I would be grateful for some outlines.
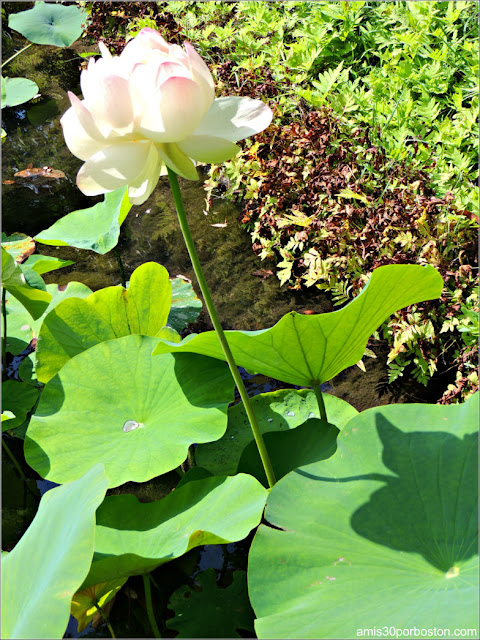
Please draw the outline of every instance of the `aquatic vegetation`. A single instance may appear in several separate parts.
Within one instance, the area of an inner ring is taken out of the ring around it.
[[[20,353],[37,341],[29,380],[6,379],[2,384],[10,399],[2,420],[2,447],[23,478],[26,463],[46,481],[58,484],[43,496],[35,519],[3,558],[2,635],[11,638],[63,637],[70,610],[83,630],[98,612],[114,638],[115,624],[107,612],[127,581],[142,576],[146,637],[178,633],[190,637],[255,634],[260,638],[354,637],[358,628],[387,623],[389,638],[406,627],[479,628],[475,602],[478,591],[476,505],[478,395],[456,405],[400,404],[359,411],[320,385],[360,360],[370,337],[393,313],[438,299],[444,290],[443,274],[431,264],[376,264],[360,275],[343,308],[324,314],[288,313],[272,327],[254,331],[223,331],[201,268],[184,209],[176,173],[176,151],[164,155],[180,226],[215,331],[179,335],[198,315],[200,304],[189,282],[170,279],[165,267],[148,261],[135,269],[128,282],[93,292],[79,282],[62,289],[45,283],[41,274],[65,264],[34,253],[38,243],[61,244],[102,254],[115,249],[120,229],[133,203],[152,189],[161,169],[153,171],[147,153],[132,172],[121,172],[117,154],[105,155],[102,171],[91,173],[105,198],[91,208],[73,212],[33,238],[19,234],[2,238],[2,281],[3,373],[8,378],[7,353]],[[235,573],[231,585],[217,585],[212,570],[199,575],[197,585],[167,585],[165,569],[193,549],[242,541],[251,536],[247,574]],[[64,128],[75,150],[103,145],[114,122],[90,105],[87,90],[86,107],[75,97]],[[465,349],[473,349],[477,300],[456,294],[461,314],[451,315],[443,331],[459,330]],[[237,366],[306,388],[288,389],[249,398]],[[182,75],[183,66],[164,60],[166,42],[149,28],[125,47],[126,58],[145,42],[156,74],[159,60]],[[264,107],[237,99],[220,104],[240,106],[239,129],[244,138],[271,122]],[[103,58],[89,67],[104,80],[109,118],[119,114],[111,105],[126,89],[119,74],[110,85],[101,68],[119,64],[103,48]],[[169,47],[168,54],[191,64],[206,88],[211,84],[198,54]],[[312,221],[307,211],[281,214],[285,225],[309,229]],[[126,140],[136,127],[150,127],[144,111],[138,123],[127,117],[117,146],[135,144]],[[169,106],[154,135],[168,135],[168,122],[177,133],[179,125]],[[341,196],[369,207],[369,197],[352,189]],[[23,441],[25,461],[18,462],[9,445]],[[216,617],[218,608],[233,606],[235,615]],[[236,109],[223,121],[227,140]],[[173,140],[146,142],[154,146],[184,144]],[[219,15],[227,26],[230,8],[223,7]],[[193,132],[205,114],[193,113]],[[164,107],[160,84],[156,105]],[[241,399],[234,405],[234,381]],[[404,335],[397,345],[399,352],[408,339]],[[163,600],[152,599],[152,585]],[[139,483],[132,496],[130,483]]]

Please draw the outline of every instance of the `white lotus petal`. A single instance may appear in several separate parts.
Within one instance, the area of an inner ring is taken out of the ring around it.
[[[162,167],[162,162],[156,146],[152,144],[149,152],[145,166],[141,174],[137,177],[133,183],[129,183],[128,192],[129,201],[134,205],[139,205],[144,203],[151,194],[157,185]]]
[[[140,126],[140,133],[156,142],[176,142],[185,139],[197,126],[208,107],[203,90],[198,83],[183,77],[173,77],[166,81],[145,107]]]
[[[128,80],[117,75],[110,74],[103,75],[97,85],[95,96],[85,100],[85,105],[92,115],[100,131],[107,137],[112,130],[118,133],[129,133],[133,130],[134,122],[134,114]]]
[[[112,59],[112,55],[107,47],[103,41],[99,41],[98,45],[102,58],[108,59]]]
[[[184,43],[186,52],[188,56],[190,67],[195,79],[203,84],[204,90],[211,101],[214,101],[214,82],[209,68],[194,48],[187,42]]]
[[[136,184],[136,180],[140,177],[149,161],[152,143],[148,141],[138,141],[136,142],[122,142],[108,146],[91,156],[81,168],[77,176],[77,186],[86,195],[92,196],[109,192],[129,184]]]
[[[92,155],[98,152],[107,144],[102,140],[98,130],[93,129],[93,136],[88,116],[85,116],[83,104],[77,99],[82,106],[79,110],[78,105],[70,107],[65,113],[60,120],[63,130],[65,141],[70,151],[74,155],[82,160],[86,160]],[[81,116],[79,119],[79,112]]]
[[[149,52],[153,50],[159,50],[167,54],[169,50],[169,45],[159,33],[153,29],[145,28],[139,32],[135,38],[129,41],[121,53],[120,58],[124,61],[131,60],[140,61],[144,55],[148,55]]]
[[[207,136],[191,136],[185,140],[177,143],[177,146],[189,157],[199,162],[206,163],[221,163],[235,156],[240,151],[240,147],[233,143],[222,138]]]
[[[157,149],[163,162],[180,176],[190,180],[198,180],[198,175],[193,162],[180,150],[176,144],[157,144]]]
[[[223,138],[235,142],[254,135],[268,127],[272,119],[272,110],[261,101],[243,97],[227,97],[215,99],[209,110],[202,119],[192,135],[198,136],[203,135]]]

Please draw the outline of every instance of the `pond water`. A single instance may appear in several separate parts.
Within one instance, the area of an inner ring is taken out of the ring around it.
[[[76,174],[81,164],[68,150],[63,139],[59,118],[69,105],[67,89],[79,94],[79,57],[71,50],[34,46],[9,64],[8,74],[27,77],[37,81],[42,98],[18,107],[4,110],[1,123],[8,135],[2,145],[3,229],[7,234],[18,232],[35,235],[69,212],[91,206],[100,199],[84,197],[75,185]],[[205,207],[202,174],[200,169],[198,182],[180,181],[192,233],[223,327],[227,329],[259,329],[271,326],[289,311],[322,313],[333,309],[326,296],[314,289],[298,293],[281,286],[275,276],[260,277],[254,273],[273,266],[260,261],[252,251],[250,238],[238,222],[239,209],[218,196],[207,216],[204,211]],[[128,279],[135,268],[147,261],[159,262],[166,267],[172,277],[182,275],[192,279],[194,287],[198,289],[178,224],[167,178],[162,178],[147,203],[132,208],[122,228],[118,249]],[[159,607],[164,609],[170,592],[208,566],[218,568],[219,581],[228,581],[233,568],[245,568],[248,540],[237,544],[198,549],[154,572],[161,589],[156,595]],[[102,256],[89,251],[37,244],[37,252],[74,261],[74,265],[46,275],[45,280],[63,285],[73,280],[85,283],[93,290],[121,283],[121,276],[114,252]],[[380,385],[385,376],[385,357],[366,360],[366,374],[356,367],[352,367],[325,386],[360,410],[392,401],[392,394]],[[4,466],[11,490],[3,494],[8,533],[7,547],[14,544],[34,516],[40,494],[33,480],[21,484],[8,460]],[[150,632],[145,617],[141,579],[132,578],[117,598],[115,630],[120,637],[124,626],[125,638]],[[26,168],[30,163],[35,167],[49,166],[66,173],[63,179],[13,177],[15,173]],[[246,376],[250,394],[273,389],[272,382],[261,376]],[[4,58],[23,46],[22,42],[6,39],[4,45]],[[211,328],[209,318],[203,312],[192,330],[199,331]],[[417,391],[414,387],[410,393],[404,392],[402,401],[425,401],[415,395]],[[12,447],[18,458],[22,459],[21,442],[17,441]],[[25,474],[32,479],[36,475],[22,462]],[[98,635],[108,635],[108,631],[101,630]]]

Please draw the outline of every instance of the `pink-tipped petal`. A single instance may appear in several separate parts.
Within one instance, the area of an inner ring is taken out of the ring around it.
[[[272,110],[261,101],[243,97],[227,97],[215,99],[209,110],[202,119],[192,135],[203,135],[223,138],[233,142],[244,139],[258,133],[268,127],[272,119]]]
[[[206,136],[191,136],[185,140],[177,143],[179,149],[185,153],[189,157],[199,162],[206,163],[221,163],[235,156],[240,151],[240,147],[229,141],[221,138]]]
[[[180,150],[176,144],[160,144],[156,145],[162,161],[171,169],[184,178],[191,180],[198,180],[198,174],[192,161]]]
[[[145,136],[157,142],[176,142],[185,139],[197,126],[208,107],[201,87],[195,81],[182,77],[173,77],[166,81],[146,105],[141,121],[140,132]]]
[[[210,97],[212,102],[214,99],[214,82],[209,68],[194,48],[189,43],[185,41],[184,44],[187,55],[189,60],[190,68],[193,74],[194,78],[202,84],[206,93],[206,95]]]
[[[129,184],[135,184],[137,179],[144,171],[149,160],[152,143],[145,141],[139,142],[123,142],[106,147],[89,158],[81,168],[77,176],[77,186],[86,195],[91,196],[109,192]]]

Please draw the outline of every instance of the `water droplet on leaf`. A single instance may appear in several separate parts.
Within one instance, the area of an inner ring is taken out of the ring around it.
[[[286,413],[287,417],[294,417],[295,415],[296,414],[292,411],[290,411]]]
[[[138,428],[140,428],[144,426],[143,424],[133,420],[129,420],[124,423],[123,427],[123,431],[125,432],[129,432]]]

